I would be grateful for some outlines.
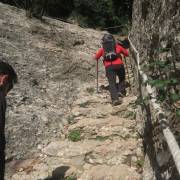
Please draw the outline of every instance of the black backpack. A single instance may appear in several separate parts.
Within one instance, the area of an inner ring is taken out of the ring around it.
[[[102,44],[104,51],[104,60],[111,61],[112,61],[116,60],[118,56],[116,52],[116,42],[114,38],[111,34],[105,34],[102,39]]]

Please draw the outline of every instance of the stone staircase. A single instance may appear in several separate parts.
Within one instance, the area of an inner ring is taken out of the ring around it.
[[[62,133],[62,138],[58,141],[52,142],[45,147],[39,147],[40,151],[36,159],[27,159],[13,165],[15,170],[12,176],[7,179],[16,180],[75,180],[73,179],[82,180],[140,180],[142,171],[143,160],[142,141],[138,135],[136,129],[135,115],[136,107],[135,103],[136,97],[131,95],[124,97],[121,105],[114,107],[109,103],[110,99],[109,92],[103,89],[102,88],[101,93],[97,94],[94,89],[94,82],[91,84],[84,84],[79,90],[78,98],[72,105],[72,111],[67,114],[67,122],[64,123],[64,129]],[[106,82],[101,77],[100,82],[102,84],[106,84]]]

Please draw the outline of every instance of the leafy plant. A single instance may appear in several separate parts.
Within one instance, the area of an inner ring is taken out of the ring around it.
[[[144,162],[143,158],[140,159],[136,161],[137,166],[142,167],[143,167],[144,163]]]
[[[180,95],[176,93],[170,93],[170,98],[172,102],[178,102],[176,101],[180,100]]]
[[[178,85],[179,84],[179,80],[175,78],[170,78],[172,79],[167,80],[168,85],[173,86],[174,85]]]
[[[65,180],[77,180],[77,178],[75,177],[66,177]]]
[[[68,136],[68,139],[74,142],[80,141],[82,139],[81,135],[81,131],[79,130],[74,130],[70,131],[70,132]]]
[[[180,117],[180,109],[177,109],[176,114],[177,117]]]
[[[133,0],[49,0],[45,1],[40,0],[36,0],[32,7],[35,11],[39,12],[38,7],[45,6],[47,7],[43,10],[45,10],[45,14],[52,17],[60,18],[66,20],[78,21],[78,23],[82,26],[86,26],[95,28],[99,27],[103,28],[107,27],[123,25],[130,21],[131,21],[132,13]],[[3,2],[20,7],[27,8],[27,3],[26,5],[25,0],[1,0],[1,2]],[[122,29],[117,28],[116,32]],[[46,2],[47,4],[43,4],[43,2]]]
[[[175,109],[176,115],[178,117],[180,116],[180,112],[176,104],[175,103],[180,100],[180,95],[178,90],[179,90],[180,81],[175,62],[168,57],[169,52],[170,54],[171,48],[167,47],[168,48],[158,48],[158,49],[154,51],[154,57],[156,57],[148,64],[144,65],[144,70],[151,74],[151,79],[149,79],[146,83],[150,84],[151,86],[156,88],[157,96],[157,100],[162,103],[162,105],[168,108],[172,109],[173,113]],[[136,104],[137,103],[141,104],[145,102],[142,100],[137,100]],[[161,57],[159,53],[164,53]],[[162,57],[163,59],[158,58]]]
[[[157,69],[159,71],[156,71],[156,73],[161,72],[165,72],[166,74],[167,70],[174,68],[174,67],[169,60],[162,60],[154,59],[156,60],[152,60],[154,61],[149,63],[150,64],[145,64],[143,67],[143,68],[145,71],[149,71]]]
[[[159,89],[164,89],[167,85],[167,81],[165,80],[156,79],[154,80],[148,80],[147,82],[154,87],[158,88]]]
[[[159,92],[159,96],[158,94],[157,100],[161,102],[165,101],[167,97],[166,98],[167,94],[167,93],[165,89],[160,89]]]

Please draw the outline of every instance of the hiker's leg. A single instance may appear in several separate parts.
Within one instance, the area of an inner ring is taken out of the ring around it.
[[[124,89],[126,89],[125,84],[125,70],[124,65],[121,65],[118,71],[117,70],[117,74],[119,79],[119,92],[123,94],[124,96],[126,94],[126,90]]]
[[[106,67],[106,76],[108,80],[109,84],[109,89],[112,101],[117,100],[118,100],[118,94],[116,86],[116,73],[113,69],[112,67],[108,67],[107,69]]]

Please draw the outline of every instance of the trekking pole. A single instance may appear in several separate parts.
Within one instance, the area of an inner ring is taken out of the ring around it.
[[[130,92],[131,90],[131,86],[129,74],[127,63],[125,55],[124,57],[125,62],[126,66],[126,69],[128,77],[129,84]]]
[[[97,95],[99,93],[99,89],[98,85],[99,87],[98,81],[99,69],[98,65],[99,67],[99,61],[97,59],[96,70],[97,75],[96,73],[97,80],[96,89]]]

